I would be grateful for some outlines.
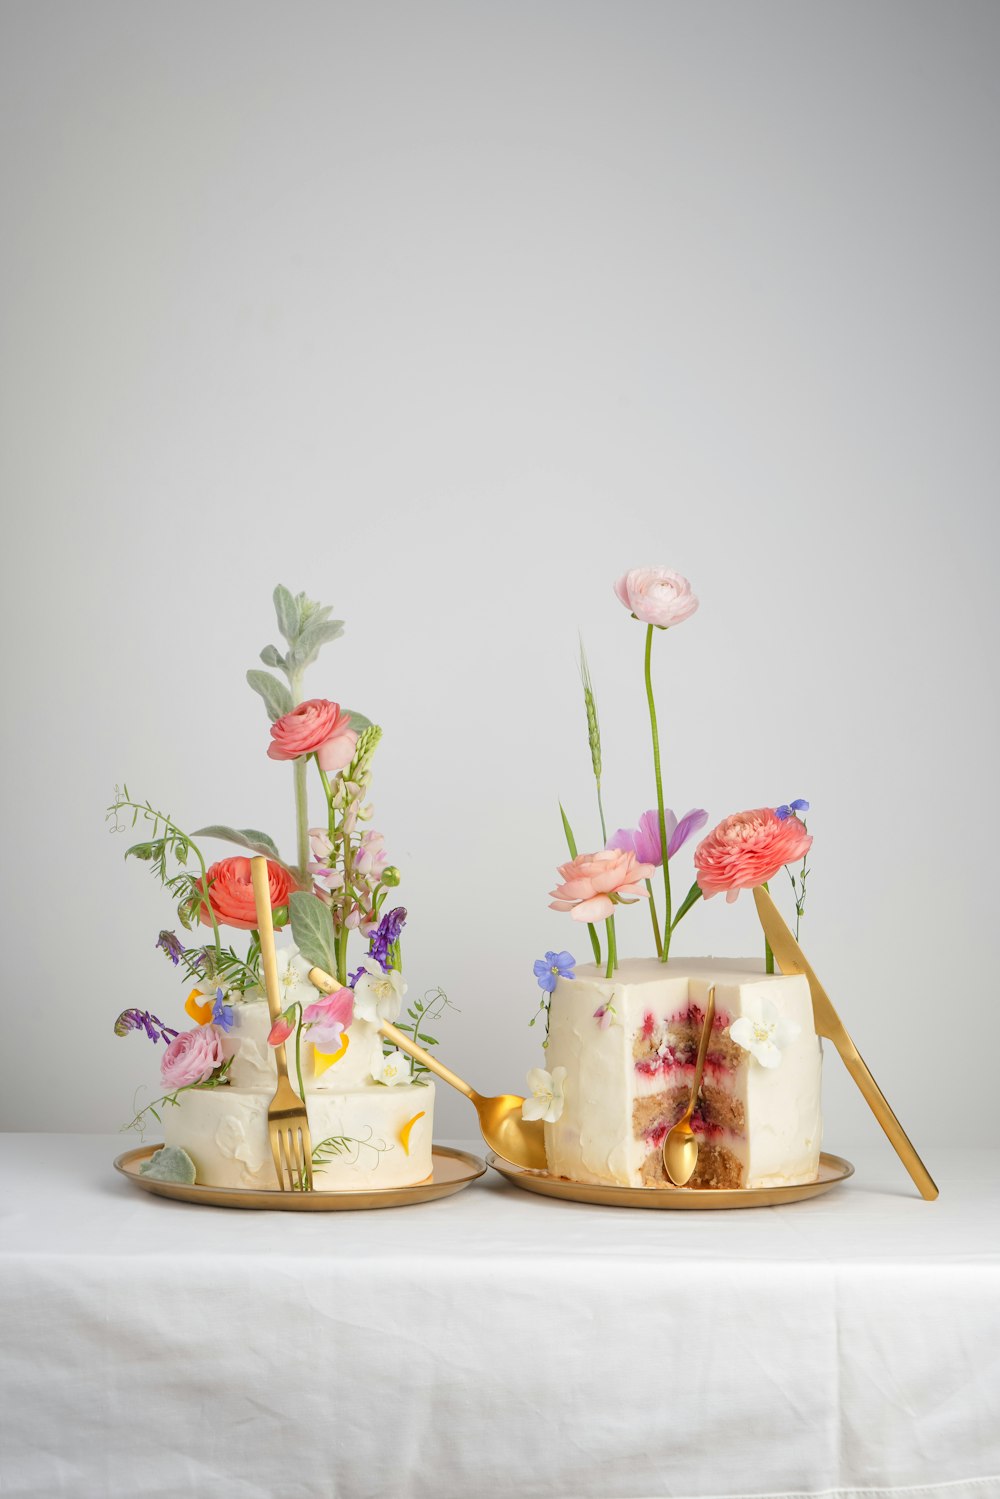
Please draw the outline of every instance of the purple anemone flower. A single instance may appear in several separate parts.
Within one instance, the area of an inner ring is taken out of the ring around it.
[[[640,816],[638,828],[632,829],[619,829],[608,841],[606,848],[634,852],[639,862],[658,866],[663,865],[658,812],[654,807]],[[665,814],[668,859],[673,857],[688,839],[705,825],[709,816],[705,809],[691,809],[678,821],[672,810],[667,808]]]

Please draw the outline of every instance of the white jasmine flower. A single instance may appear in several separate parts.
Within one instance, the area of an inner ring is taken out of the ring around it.
[[[362,965],[366,971],[360,975],[354,987],[355,1003],[355,1017],[377,1024],[382,1021],[394,1022],[398,1018],[407,986],[398,970],[391,969],[385,973],[374,959],[365,958]]]
[[[564,1086],[567,1070],[564,1066],[558,1066],[550,1073],[542,1068],[532,1068],[527,1075],[527,1084],[533,1095],[523,1101],[522,1118],[527,1121],[543,1120],[554,1124],[561,1116],[565,1105]]]
[[[301,955],[295,945],[277,949],[276,956],[276,963],[282,999],[281,1008],[284,1010],[297,1003],[304,1007],[315,1001],[317,997],[316,989],[308,979],[308,974],[311,966]]]
[[[401,1051],[397,1050],[376,1060],[371,1069],[371,1075],[376,1082],[389,1086],[408,1084],[412,1081],[412,1065],[409,1057]]]
[[[762,999],[753,1007],[756,1013],[744,1015],[730,1025],[730,1035],[737,1044],[748,1051],[759,1064],[768,1068],[775,1068],[780,1064],[783,1050],[800,1034],[800,1026],[780,1015],[772,1001],[768,999]]]

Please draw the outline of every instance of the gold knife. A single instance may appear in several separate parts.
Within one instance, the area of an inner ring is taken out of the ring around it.
[[[931,1201],[939,1195],[937,1187],[864,1062],[824,989],[767,891],[762,885],[752,890],[759,917],[766,937],[783,973],[805,975],[811,991],[815,1028],[818,1034],[832,1041],[848,1070],[923,1197]]]

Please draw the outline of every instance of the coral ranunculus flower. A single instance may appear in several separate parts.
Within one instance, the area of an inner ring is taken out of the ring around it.
[[[246,930],[256,929],[257,921],[251,873],[251,866],[249,857],[236,856],[224,859],[211,865],[208,870],[208,900],[218,923]],[[290,872],[278,863],[268,859],[267,864],[269,890],[272,910],[287,905],[290,893],[297,888]],[[211,916],[203,900],[199,908],[200,921],[206,925],[211,925]],[[200,879],[196,887],[203,889]]]
[[[651,877],[654,871],[654,865],[639,862],[633,850],[606,849],[593,853],[580,855],[557,868],[563,882],[549,893],[554,897],[549,906],[556,910],[569,912],[576,921],[591,923],[614,915],[616,901],[611,897],[618,896],[627,899],[648,898],[648,893],[641,882]]]
[[[632,569],[617,580],[613,588],[619,599],[640,622],[664,628],[676,625],[689,618],[698,609],[698,599],[693,593],[690,582],[683,575],[662,567]]]
[[[328,774],[345,769],[353,758],[358,736],[350,727],[350,715],[343,712],[337,703],[322,699],[306,700],[275,721],[270,728],[272,742],[267,751],[269,757],[276,760],[291,760],[315,752],[321,769]]]
[[[797,817],[779,818],[773,808],[761,808],[731,815],[722,821],[697,847],[694,856],[697,883],[706,899],[724,891],[729,902],[735,901],[740,889],[748,889],[767,882],[785,865],[803,857],[812,845],[812,836]]]

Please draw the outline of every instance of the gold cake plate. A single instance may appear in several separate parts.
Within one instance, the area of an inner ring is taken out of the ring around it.
[[[487,1155],[487,1163],[519,1188],[545,1196],[590,1204],[651,1209],[686,1209],[693,1210],[755,1208],[798,1202],[825,1193],[854,1174],[854,1165],[839,1156],[821,1153],[817,1180],[795,1185],[734,1189],[709,1189],[666,1187],[647,1187],[639,1188],[577,1182],[517,1166],[492,1154]]]
[[[129,1150],[115,1159],[114,1166],[129,1182],[150,1193],[180,1201],[206,1206],[287,1211],[323,1211],[372,1209],[398,1207],[422,1203],[455,1194],[485,1173],[486,1165],[478,1156],[455,1148],[432,1145],[432,1175],[419,1183],[394,1188],[299,1192],[264,1189],[225,1188],[154,1180],[139,1173],[139,1166],[161,1147],[158,1143]]]

